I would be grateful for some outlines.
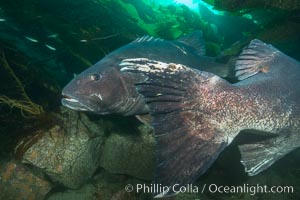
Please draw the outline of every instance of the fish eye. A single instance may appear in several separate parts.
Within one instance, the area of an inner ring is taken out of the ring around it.
[[[95,81],[99,81],[102,77],[103,76],[99,73],[96,73],[91,75],[91,79]]]

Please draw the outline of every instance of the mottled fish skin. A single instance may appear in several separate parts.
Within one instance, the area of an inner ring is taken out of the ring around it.
[[[242,81],[232,84],[212,73],[196,70],[177,63],[165,63],[141,58],[129,59],[122,61],[127,65],[122,71],[145,74],[148,78],[143,82],[136,84],[139,93],[143,95],[152,115],[157,145],[157,155],[156,182],[168,186],[176,184],[182,185],[191,183],[207,170],[218,156],[242,130],[250,130],[254,132],[268,134],[275,137],[259,142],[239,146],[242,156],[241,161],[245,167],[245,171],[250,175],[255,175],[266,169],[279,159],[291,151],[300,146],[300,63],[271,46],[254,39],[243,51],[236,62],[236,75]]]
[[[204,56],[204,45],[201,40],[202,33],[199,30],[194,33],[182,37],[175,41],[164,40],[147,36],[137,39],[131,43],[120,48],[109,54],[97,63],[75,77],[62,91],[63,98],[61,103],[65,106],[75,110],[88,111],[100,114],[115,114],[128,115],[145,114],[149,112],[148,108],[145,104],[142,97],[135,91],[134,83],[142,81],[145,77],[141,74],[123,73],[120,72],[120,64],[123,59],[136,57],[140,57],[157,60],[164,62],[174,62],[183,64],[200,69],[213,72],[226,77],[228,73],[228,67],[224,64],[215,62],[215,58],[208,57]],[[199,62],[201,64],[199,68]]]

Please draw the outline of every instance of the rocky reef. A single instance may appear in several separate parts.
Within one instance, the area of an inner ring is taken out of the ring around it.
[[[96,180],[99,175],[98,170],[113,174],[122,174],[146,181],[152,181],[154,162],[154,140],[151,127],[141,124],[136,127],[137,129],[130,134],[119,132],[121,130],[113,130],[107,134],[107,130],[111,128],[102,119],[94,121],[84,114],[69,110],[65,108],[61,108],[59,112],[53,114],[52,117],[55,123],[47,129],[42,130],[38,130],[27,136],[20,139],[16,145],[14,151],[14,159],[7,161],[3,161],[0,167],[2,194],[4,196],[9,196],[12,191],[16,190],[21,191],[15,194],[14,198],[21,196],[30,196],[30,199],[41,199],[46,197],[49,191],[53,188],[61,186],[72,189],[78,189],[93,179],[96,173]],[[31,196],[29,191],[33,191],[35,195]],[[96,193],[100,191],[92,190]],[[8,184],[11,182],[15,184]]]

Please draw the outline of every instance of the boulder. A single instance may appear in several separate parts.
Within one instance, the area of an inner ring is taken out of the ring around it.
[[[155,144],[154,139],[152,132],[152,129],[144,125],[140,125],[139,129],[140,133],[132,135],[126,134],[114,133],[110,134],[105,143],[101,157],[101,166],[105,169],[111,173],[124,174],[132,176],[138,178],[146,180],[152,180],[153,175],[154,163],[154,148]]]
[[[103,141],[103,132],[100,127],[99,127],[90,121],[85,114],[69,110],[63,109],[58,118],[58,123],[48,130],[46,131],[38,131],[32,136],[23,140],[17,145],[16,149],[17,155],[22,151],[21,162],[32,165],[38,168],[52,179],[52,181],[57,182],[69,188],[78,188],[90,178],[99,166],[100,162],[100,157]]]
[[[44,199],[52,187],[52,184],[43,177],[43,175],[15,161],[1,161],[0,166],[0,199],[12,200],[21,199],[39,200]]]

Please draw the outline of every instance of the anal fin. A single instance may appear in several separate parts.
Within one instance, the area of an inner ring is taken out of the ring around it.
[[[271,138],[266,140],[251,144],[246,144],[240,145],[238,146],[241,154],[241,162],[244,166],[245,168],[245,172],[247,172],[249,176],[253,176],[256,175],[270,167],[272,164],[284,156],[292,150],[295,148],[288,147],[287,141],[286,137],[281,136],[279,137]]]

